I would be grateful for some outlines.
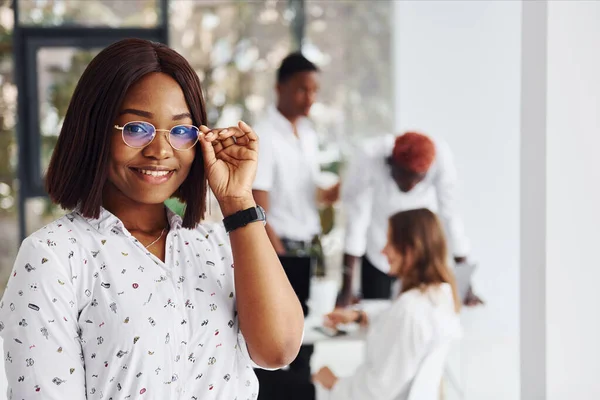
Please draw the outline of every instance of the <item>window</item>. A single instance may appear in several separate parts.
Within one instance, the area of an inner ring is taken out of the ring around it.
[[[16,188],[17,148],[15,132],[17,91],[13,75],[12,38],[13,13],[8,4],[0,4],[0,233],[0,282],[0,287],[4,287],[18,248],[19,231],[17,224],[17,195]]]
[[[40,139],[40,175],[44,175],[48,165],[61,128],[63,120],[70,102],[71,97],[79,79],[88,64],[99,51],[99,49],[90,50],[72,47],[45,47],[37,50],[38,101],[39,105]]]
[[[292,50],[293,43],[289,25],[293,17],[287,7],[288,1],[206,1],[202,2],[180,1],[172,1],[170,20],[170,45],[188,59],[199,75],[204,88],[207,101],[209,124],[219,126],[232,124],[241,119],[251,121],[264,110],[266,106],[274,101],[275,72],[283,58]]]
[[[391,35],[391,3],[386,1],[365,2],[361,1],[340,0],[325,2],[307,2],[306,7],[306,27],[302,50],[307,57],[319,65],[322,71],[320,102],[316,104],[311,113],[321,129],[327,133],[327,142],[343,143],[356,138],[390,132],[393,124],[392,111]]]
[[[154,27],[160,24],[162,19],[158,0],[72,0],[17,0],[20,25],[37,26],[62,26],[77,25],[91,27],[99,26],[114,27],[140,27],[147,28]]]

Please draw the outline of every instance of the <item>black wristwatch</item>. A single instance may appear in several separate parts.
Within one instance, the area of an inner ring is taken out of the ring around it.
[[[266,214],[263,208],[259,204],[257,206],[237,212],[231,215],[224,218],[223,221],[226,232],[228,233],[234,230],[247,225],[252,222],[263,221],[263,224],[266,224]]]

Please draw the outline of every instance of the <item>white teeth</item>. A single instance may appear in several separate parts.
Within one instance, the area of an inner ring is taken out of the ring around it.
[[[162,171],[148,170],[144,170],[138,169],[138,171],[146,175],[148,175],[156,177],[161,177],[166,175],[170,173],[170,171]]]

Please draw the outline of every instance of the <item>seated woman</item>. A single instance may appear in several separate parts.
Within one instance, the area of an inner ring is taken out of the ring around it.
[[[390,274],[402,280],[402,289],[398,298],[393,301],[391,306],[377,316],[369,315],[363,311],[348,309],[339,309],[329,314],[326,323],[331,326],[353,322],[369,326],[366,342],[366,360],[351,377],[337,378],[328,367],[321,368],[313,377],[314,382],[328,390],[330,400],[345,399],[376,400],[402,400],[407,398],[412,382],[423,360],[435,346],[457,338],[461,332],[458,315],[460,304],[457,294],[453,274],[448,266],[447,248],[442,228],[436,216],[426,208],[397,213],[390,218],[387,243],[383,251],[390,264]]]

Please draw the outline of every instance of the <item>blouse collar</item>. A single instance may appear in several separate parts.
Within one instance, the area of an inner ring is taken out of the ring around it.
[[[130,234],[120,219],[102,206],[100,209],[100,214],[98,218],[87,218],[83,216],[79,207],[77,207],[74,212],[89,223],[90,225],[100,233],[105,234],[112,231],[114,233],[119,231],[129,236]],[[181,217],[170,209],[169,207],[165,206],[167,213],[167,217],[169,224],[171,230],[176,230],[182,228],[182,221]]]

